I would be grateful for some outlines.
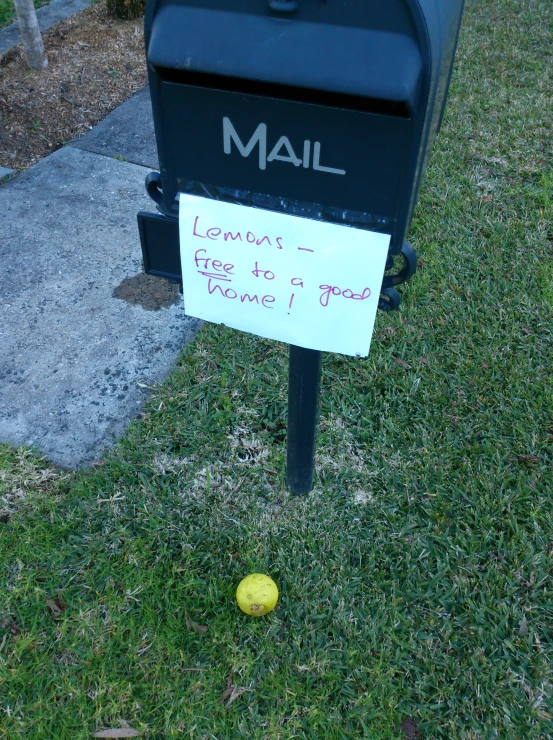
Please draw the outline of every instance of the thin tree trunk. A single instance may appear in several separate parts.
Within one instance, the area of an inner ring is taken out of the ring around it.
[[[33,0],[14,0],[18,20],[18,24],[24,48],[25,56],[28,64],[31,69],[45,69],[48,64],[36,15]]]

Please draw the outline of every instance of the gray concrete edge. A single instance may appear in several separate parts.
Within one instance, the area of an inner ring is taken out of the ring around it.
[[[0,166],[0,184],[8,178],[15,174],[16,174],[16,170],[14,170]]]

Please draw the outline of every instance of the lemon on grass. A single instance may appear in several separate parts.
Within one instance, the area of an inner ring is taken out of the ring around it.
[[[242,580],[238,586],[236,593],[237,602],[241,610],[246,614],[258,617],[268,613],[276,606],[279,594],[278,589],[274,581],[267,575],[255,573],[249,575]]]

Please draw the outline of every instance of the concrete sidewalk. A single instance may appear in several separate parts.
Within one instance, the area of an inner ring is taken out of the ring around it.
[[[40,8],[36,12],[37,18],[40,30],[43,32],[62,20],[81,11],[90,5],[93,0],[52,0],[48,4]],[[17,21],[16,22],[0,30],[0,55],[5,53],[15,46],[22,42]]]
[[[111,158],[121,153],[106,146],[102,155],[70,145],[54,153],[27,170],[0,185],[0,261],[0,308],[4,320],[0,329],[0,441],[21,445],[32,445],[56,464],[74,469],[97,461],[125,430],[144,402],[144,388],[165,379],[185,344],[193,335],[199,323],[186,317],[177,288],[157,278],[136,277],[143,267],[136,219],[137,210],[155,210],[144,189],[144,179],[150,168]],[[117,130],[120,140],[134,141],[136,160],[151,161],[156,144],[144,134],[144,115],[126,118]],[[128,296],[134,284],[137,300],[150,308],[155,304],[168,306],[149,311],[115,296]],[[126,112],[134,105],[147,112],[145,92],[124,104]],[[144,147],[141,154],[135,142],[140,139]],[[77,147],[87,147],[82,140]]]
[[[0,183],[6,178],[10,175],[15,174],[14,170],[10,169],[0,166]]]
[[[107,115],[105,119],[82,136],[73,141],[71,145],[87,151],[111,157],[121,157],[129,162],[147,167],[151,169],[159,169],[150,99],[148,85]]]

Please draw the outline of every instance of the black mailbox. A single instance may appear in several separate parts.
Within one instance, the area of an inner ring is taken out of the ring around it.
[[[147,60],[160,170],[147,178],[147,188],[162,215],[139,213],[139,224],[146,272],[181,280],[177,195],[180,191],[391,234],[388,267],[393,265],[393,256],[402,254],[405,262],[398,274],[384,277],[382,308],[396,308],[400,299],[393,287],[415,272],[416,255],[404,241],[429,152],[442,119],[464,0],[148,0],[145,24]]]
[[[464,0],[148,0],[146,11],[146,51],[160,171],[149,175],[145,183],[161,214],[138,214],[145,271],[181,281],[178,217],[181,192],[389,234],[391,238],[379,305],[384,310],[396,309],[401,298],[394,288],[414,273],[417,256],[405,240],[426,162],[443,115]],[[294,494],[307,493],[313,486],[316,425],[322,352],[290,345],[288,397],[287,484]],[[395,273],[395,255],[403,256],[403,263]]]

